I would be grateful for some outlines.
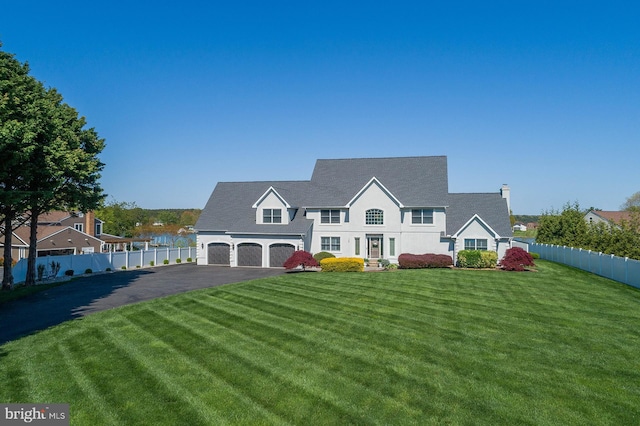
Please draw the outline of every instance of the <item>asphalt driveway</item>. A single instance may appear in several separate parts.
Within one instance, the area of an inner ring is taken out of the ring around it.
[[[193,264],[182,264],[136,270],[115,272],[77,278],[69,283],[17,300],[0,305],[0,345],[4,343],[46,328],[99,311],[197,289],[205,288],[283,274],[284,269],[238,268],[207,266],[197,266]]]

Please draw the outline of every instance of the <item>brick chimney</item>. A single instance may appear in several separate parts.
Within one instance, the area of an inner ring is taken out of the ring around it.
[[[84,214],[85,220],[85,233],[94,237],[95,237],[95,216],[92,210]]]
[[[507,184],[503,184],[500,190],[500,191],[502,198],[506,199],[509,214],[511,214],[510,197],[510,189],[508,185]]]

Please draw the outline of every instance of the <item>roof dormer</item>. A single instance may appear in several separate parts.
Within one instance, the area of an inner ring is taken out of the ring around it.
[[[276,189],[271,186],[267,191],[265,191],[253,205],[252,208],[256,209],[256,224],[272,224],[281,225],[288,224],[290,219],[288,212],[292,208],[288,202],[280,195]]]

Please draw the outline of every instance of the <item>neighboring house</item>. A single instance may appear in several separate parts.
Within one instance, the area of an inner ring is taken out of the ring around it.
[[[49,225],[39,225],[37,228],[37,242],[36,247],[38,257],[45,256],[68,255],[95,253],[101,252],[103,243],[100,239],[87,234],[69,226]],[[29,241],[30,227],[23,226],[14,231],[23,240]]]
[[[94,212],[89,212],[85,214],[81,212],[72,212],[54,211],[39,216],[38,221],[38,226],[69,226],[79,231],[99,238],[102,233],[103,222],[95,217]]]
[[[524,224],[520,223],[516,223],[513,227],[513,230],[516,231],[520,231],[524,232],[527,231],[527,226]]]
[[[604,223],[609,224],[618,224],[622,221],[631,221],[631,212],[625,211],[611,211],[591,210],[585,214],[585,221],[590,224]]]
[[[416,157],[317,160],[311,179],[302,181],[222,182],[217,184],[196,225],[198,254],[197,263],[237,266],[279,267],[296,250],[305,250],[313,253],[328,251],[339,257],[384,258],[396,263],[400,253],[429,253],[450,254],[455,260],[457,252],[464,249],[493,250],[501,257],[511,245],[512,235],[509,214],[509,188],[505,185],[497,193],[449,193],[446,156]]]
[[[93,213],[69,212],[56,211],[38,216],[37,241],[37,256],[95,253],[102,252],[105,244],[100,238],[102,234],[102,221],[96,219]],[[16,260],[27,257],[30,239],[30,226],[24,225],[17,228],[14,232],[12,258]]]
[[[12,233],[11,256],[13,261],[16,261],[20,259],[25,258],[28,256],[29,239],[24,240],[14,232]],[[4,240],[5,242],[4,228],[0,228],[0,258],[4,259]]]

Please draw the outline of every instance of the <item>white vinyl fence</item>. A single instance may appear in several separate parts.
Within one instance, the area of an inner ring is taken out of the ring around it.
[[[94,273],[108,270],[135,269],[141,267],[159,266],[165,264],[166,259],[169,265],[178,263],[178,258],[182,262],[186,262],[189,257],[195,262],[196,256],[196,247],[186,247],[184,248],[165,248],[149,250],[97,253],[77,255],[53,256],[38,257],[36,265],[41,264],[45,266],[45,278],[51,273],[51,262],[60,263],[60,267],[57,277],[65,276],[65,271],[73,270],[75,275],[84,274],[87,269],[91,269]],[[14,283],[25,282],[27,267],[27,258],[21,260],[13,267]]]
[[[632,259],[620,257],[582,249],[563,246],[529,243],[529,251],[538,253],[542,259],[549,260],[581,269],[640,289],[640,261]]]

